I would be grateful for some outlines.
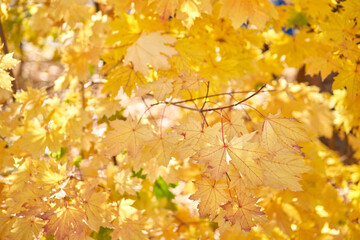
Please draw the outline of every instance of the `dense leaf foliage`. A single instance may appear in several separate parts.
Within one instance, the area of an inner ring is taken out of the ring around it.
[[[33,1],[0,1],[3,52],[0,56],[0,239],[307,239],[360,239],[360,168],[358,164],[360,157],[360,2],[356,0],[293,0],[281,1],[259,0],[127,0],[71,1],[67,0]],[[37,82],[30,77],[35,68],[32,62],[49,62],[61,68],[53,81],[46,79],[52,68],[37,72],[42,80]]]

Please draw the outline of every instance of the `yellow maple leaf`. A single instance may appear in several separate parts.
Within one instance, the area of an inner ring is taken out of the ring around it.
[[[87,218],[86,222],[92,230],[97,231],[99,230],[100,226],[104,226],[109,225],[105,222],[106,206],[107,194],[104,192],[95,192],[91,191],[91,193],[88,193],[84,195],[84,203],[83,205]]]
[[[217,181],[222,178],[223,175],[227,172],[228,168],[228,163],[230,160],[227,151],[227,147],[223,142],[221,138],[222,137],[216,137],[216,140],[207,147],[200,149],[198,158],[200,162],[204,163],[204,162],[208,163],[208,165],[206,171],[207,172]]]
[[[147,84],[141,85],[140,85],[138,90],[136,93],[137,96],[144,96],[144,95],[153,91],[154,93],[154,98],[159,101],[164,101],[168,97],[170,97],[170,94],[173,92],[174,88],[172,83],[175,79],[169,79],[164,77],[160,77],[159,79]]]
[[[34,157],[38,157],[45,152],[45,148],[48,147],[51,152],[57,152],[61,146],[61,140],[63,139],[63,135],[59,131],[58,127],[52,121],[45,125],[41,125],[40,121],[37,119],[33,119],[32,121],[28,121],[28,123],[24,130],[24,133],[18,141],[21,148],[26,150],[30,152]]]
[[[13,58],[13,54],[15,53],[7,53],[9,54],[1,55],[0,56],[0,69],[2,69],[9,70],[14,68],[20,61],[16,59]]]
[[[134,207],[132,207],[135,201],[130,199],[124,198],[116,203],[117,207],[115,207],[116,220],[114,222],[114,230],[111,235],[113,239],[118,239],[125,240],[130,239],[139,240],[143,240],[147,239],[146,234],[142,231],[146,229],[146,222],[147,218],[140,214],[140,212]]]
[[[25,118],[26,120],[27,118],[31,119],[38,116],[42,111],[43,110],[42,106],[46,98],[46,93],[45,89],[41,90],[34,89],[32,88],[28,88],[27,91],[23,91],[23,90],[15,94],[16,101],[23,104],[21,106],[21,111],[22,111]]]
[[[359,1],[346,1],[341,5],[344,7],[346,16],[348,16],[350,19],[359,18],[360,14],[360,5]]]
[[[174,48],[167,45],[176,43],[176,38],[166,34],[164,34],[160,31],[148,33],[143,32],[134,45],[128,48],[124,60],[125,65],[132,63],[135,71],[138,71],[142,74],[146,76],[148,75],[148,65],[151,65],[154,70],[169,70],[171,66],[167,58],[178,53]]]
[[[32,216],[28,217],[17,217],[16,220],[12,226],[9,236],[13,239],[32,240],[38,238],[44,224],[44,222],[40,219],[36,217]]]
[[[235,136],[240,137],[243,135],[248,133],[248,131],[245,125],[243,113],[239,111],[232,111],[231,113],[231,117],[229,122],[225,122],[223,128],[224,126],[224,132],[226,135],[229,141],[235,137]]]
[[[262,141],[262,145],[267,151],[271,152],[275,152],[284,147],[285,147],[292,151],[299,152],[298,143],[311,141],[307,133],[303,128],[302,124],[295,119],[283,118],[278,114],[274,115],[270,114],[266,119],[262,127],[262,135],[261,133]]]
[[[331,40],[336,42],[337,43],[341,43],[347,38],[352,38],[357,30],[352,28],[356,25],[353,19],[343,14],[335,13],[334,14],[333,14],[326,20],[328,21],[321,21],[319,24],[324,34],[324,39],[327,40]]]
[[[124,198],[120,201],[118,209],[119,210],[118,215],[119,213],[118,219],[119,223],[124,223],[128,220],[132,218],[136,215],[137,211],[137,209],[131,206],[133,205],[135,201],[130,199],[126,199]]]
[[[263,157],[259,162],[264,170],[264,183],[267,185],[280,190],[287,188],[293,191],[298,191],[302,190],[302,186],[298,183],[301,179],[301,174],[308,171],[311,168],[305,164],[303,160],[303,157],[284,148],[284,149],[280,151],[273,155],[267,157]]]
[[[254,24],[261,29],[265,26],[266,22],[274,18],[278,18],[278,14],[273,4],[268,0],[221,0],[222,5],[223,5],[220,11],[220,17],[227,17],[232,20],[232,24],[234,28],[238,28],[249,20],[250,24]]]
[[[125,222],[121,224],[117,227],[115,229],[111,234],[112,239],[126,240],[130,239],[135,240],[145,240],[150,239],[145,235],[144,231],[146,223],[145,223],[144,219],[134,220],[129,219]]]
[[[103,141],[107,148],[107,154],[112,155],[117,155],[126,149],[131,156],[136,156],[142,145],[144,141],[152,137],[152,132],[149,126],[141,124],[135,120],[130,116],[129,116],[126,121],[120,120],[111,122],[111,127],[114,129],[109,131]]]
[[[1,155],[0,162],[0,169],[5,169],[5,167],[8,167],[12,166],[13,162],[14,162],[12,157],[10,153],[7,148],[7,142],[0,139],[0,157]]]
[[[109,92],[115,97],[118,93],[121,87],[128,96],[131,96],[132,90],[134,90],[138,84],[144,84],[146,81],[142,75],[138,72],[135,72],[133,68],[129,66],[119,66],[114,69],[115,70],[110,71],[103,86],[102,92],[107,93],[105,92]]]
[[[42,188],[49,190],[49,191],[53,189],[58,187],[59,183],[68,178],[67,174],[66,165],[66,164],[61,165],[59,162],[52,158],[51,158],[47,160],[46,164],[42,163],[38,163],[37,171],[39,172],[37,176],[37,179],[39,183],[43,184]]]
[[[198,73],[194,71],[186,70],[188,71],[182,71],[179,76],[180,79],[182,83],[182,89],[189,90],[199,90],[199,89],[202,85],[205,79],[200,77]]]
[[[179,136],[173,132],[166,132],[168,133],[164,133],[153,135],[153,138],[147,141],[146,147],[143,150],[150,153],[152,157],[156,158],[158,163],[161,165],[168,166],[170,160],[174,153],[174,147],[178,141],[180,137]],[[148,155],[143,157],[148,158]]]
[[[36,168],[34,165],[35,161],[31,161],[34,159],[27,158],[24,160],[15,158],[15,162],[18,164],[14,166],[17,166],[18,170],[9,176],[9,180],[12,182],[10,189],[10,190],[15,192],[20,190],[23,189],[26,184],[29,183],[33,181],[33,177],[32,172],[36,172]]]
[[[220,231],[224,231],[226,228],[226,224],[235,225],[236,228],[239,228],[239,230],[250,231],[253,226],[255,226],[256,222],[262,218],[266,215],[261,211],[261,208],[256,205],[256,204],[259,199],[245,193],[242,193],[237,196],[237,202],[229,202],[221,206],[221,210],[219,215],[216,220],[218,221],[223,230],[220,229]]]
[[[181,123],[181,125],[174,127],[178,134],[183,136],[182,140],[178,142],[176,148],[182,151],[178,151],[179,159],[184,159],[188,157],[192,156],[200,149],[207,146],[209,142],[213,141],[220,128],[219,125],[208,127],[205,126],[205,123],[201,123],[201,120],[197,120],[191,117],[186,120],[186,121]]]
[[[360,93],[360,62],[355,63],[351,61],[347,61],[342,69],[338,71],[340,73],[335,77],[334,78],[334,82],[332,86],[333,89],[341,89],[345,87],[346,87],[347,92],[347,96],[348,96],[350,100],[354,100]]]
[[[157,13],[158,11],[161,20],[163,21],[168,20],[168,19],[170,16],[174,17],[176,10],[179,9],[180,3],[183,0],[149,0],[149,5],[151,4],[155,4]]]
[[[50,3],[50,7],[49,9],[52,16],[52,18],[54,18],[58,21],[64,19],[70,26],[74,27],[77,22],[81,22],[90,19],[90,10],[89,6],[85,4],[87,0],[75,0],[71,1],[65,0],[66,1],[60,0],[55,0]]]
[[[200,1],[194,0],[183,0],[180,7],[180,11],[176,11],[176,17],[177,19],[181,19],[183,24],[187,27],[189,28],[193,25],[194,21],[196,18],[201,16],[201,13],[207,13],[207,14],[211,13],[212,9],[212,4],[210,0],[204,0]]]
[[[190,196],[190,199],[195,200],[201,200],[198,206],[200,217],[204,217],[208,214],[210,214],[210,218],[212,219],[215,217],[220,206],[228,201],[227,186],[226,184],[217,182],[209,177],[202,176],[201,180],[195,181],[195,184],[198,189],[194,194]]]
[[[11,86],[12,86],[11,81],[15,80],[14,79],[14,78],[10,76],[8,72],[4,71],[7,70],[12,69],[19,61],[15,59],[13,59],[13,53],[7,53],[9,54],[1,55],[0,56],[0,88],[3,89],[10,91],[12,91]]]
[[[324,17],[330,14],[331,12],[331,8],[334,3],[334,1],[330,0],[319,0],[315,1],[311,0],[296,0],[291,2],[294,4],[296,9],[300,8],[304,9],[304,12],[309,15],[315,17],[320,17],[318,16]]]
[[[220,129],[219,125],[216,125],[211,127],[207,127],[206,128],[205,123],[201,123],[201,121],[191,117],[186,120],[186,121],[181,123],[181,125],[174,127],[178,134],[182,135],[184,138],[182,142],[189,146],[194,150],[198,150],[199,149],[203,146],[210,141],[210,139],[214,140],[216,135],[219,131]]]
[[[79,142],[83,133],[83,127],[85,127],[91,120],[89,114],[85,111],[74,106],[70,105],[70,107],[69,105],[65,111],[64,109],[65,118],[62,118],[62,126],[66,135],[65,134],[65,138],[69,139],[74,142]]]
[[[306,63],[306,71],[308,74],[315,75],[321,73],[322,79],[323,82],[327,76],[333,71],[334,72],[338,71],[340,65],[340,61],[337,57],[333,57],[331,53],[329,51],[329,46],[323,46],[323,49],[319,46],[317,49],[318,54],[309,57],[303,62]]]
[[[231,162],[239,172],[244,179],[245,184],[248,186],[256,186],[263,183],[263,169],[256,163],[254,159],[260,157],[264,154],[264,151],[257,142],[251,142],[251,140],[257,132],[252,133],[243,135],[242,137],[234,137],[230,142],[228,148],[228,153],[231,159]]]
[[[48,217],[48,221],[44,228],[44,233],[47,235],[52,234],[58,239],[68,239],[70,240],[70,236],[73,235],[80,236],[87,227],[85,223],[86,217],[85,213],[79,208],[76,208],[72,206],[64,207],[59,208]],[[47,215],[45,215],[44,218],[47,219]]]
[[[136,195],[136,189],[142,188],[141,187],[141,179],[132,177],[133,174],[130,169],[124,169],[116,174],[114,177],[115,188],[120,194],[124,194],[125,192],[130,195]],[[141,166],[136,166],[136,170],[138,167],[140,168]]]
[[[317,41],[314,34],[304,32],[300,32],[294,36],[289,35],[284,33],[280,34],[272,46],[270,51],[277,55],[281,60],[279,61],[284,61],[288,67],[292,67],[299,68],[303,65],[306,59],[314,56],[314,53],[317,53],[318,48],[321,48],[321,42]],[[281,56],[286,56],[285,58],[281,58]]]

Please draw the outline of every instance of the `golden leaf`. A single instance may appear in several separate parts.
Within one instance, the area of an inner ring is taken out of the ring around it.
[[[169,35],[164,34],[160,31],[156,31],[148,34],[143,32],[134,45],[128,48],[124,60],[125,65],[132,63],[134,67],[135,72],[138,71],[142,74],[146,76],[148,75],[148,71],[149,69],[147,65],[151,65],[154,70],[169,70],[171,66],[168,61],[168,57],[170,57],[178,53],[173,47],[167,45],[169,44],[173,44],[177,41],[175,38]]]

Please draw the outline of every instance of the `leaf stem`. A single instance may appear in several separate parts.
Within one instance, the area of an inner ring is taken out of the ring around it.
[[[252,106],[248,104],[244,103],[242,104],[246,106],[247,106],[254,110],[262,116],[262,117],[266,119],[268,118],[264,115],[258,110]]]

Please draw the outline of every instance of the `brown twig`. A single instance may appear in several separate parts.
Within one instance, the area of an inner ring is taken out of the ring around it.
[[[207,126],[209,126],[208,122],[207,121],[203,111],[202,111],[204,108],[207,102],[207,100],[209,92],[210,85],[210,81],[208,81],[207,84],[207,89],[205,99],[201,108],[200,107],[200,112],[203,118],[205,123],[206,123]]]
[[[212,111],[221,110],[229,108],[232,108],[250,99],[259,93],[264,87],[265,89],[266,84],[265,84],[255,92],[248,97],[236,103],[230,105],[219,107],[213,108],[199,109],[185,106],[181,105],[178,105],[179,102],[169,102],[167,101],[155,103],[150,105],[151,107],[154,106],[161,104],[170,104],[175,106],[178,107],[194,111],[197,111],[201,113],[203,112],[207,112]],[[192,100],[185,100],[188,101],[192,101],[195,99],[190,99]],[[201,98],[205,98],[207,97],[203,97]]]
[[[172,103],[175,104],[179,104],[188,102],[196,100],[198,100],[206,98],[210,98],[220,96],[228,95],[232,96],[234,94],[247,93],[254,92],[258,92],[256,91],[250,90],[252,91],[235,91],[223,93],[216,94],[205,96],[194,98],[189,99],[175,102]],[[259,91],[262,92],[272,92],[277,90],[268,90],[266,91]]]

